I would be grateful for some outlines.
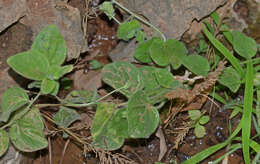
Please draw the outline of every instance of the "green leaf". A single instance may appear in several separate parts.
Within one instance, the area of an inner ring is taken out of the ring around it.
[[[66,97],[65,100],[67,101],[75,104],[76,103],[87,103],[91,102],[94,94],[92,91],[88,90],[75,90],[71,91]]]
[[[138,45],[138,46],[135,51],[134,55],[136,59],[143,63],[151,63],[152,61],[151,57],[150,56],[150,48],[152,44],[155,40],[160,40],[160,38],[153,38],[151,39],[146,41],[139,44]]]
[[[253,96],[254,90],[253,92],[254,85],[253,87],[254,71],[252,61],[251,59],[247,64],[246,75],[245,87],[244,98],[243,109],[243,113],[241,121],[242,123],[242,146],[243,156],[246,164],[250,164],[250,154],[249,149],[250,141],[251,123],[252,114]]]
[[[165,44],[164,44],[165,42],[164,41],[160,39],[157,39],[153,41],[151,45],[149,50],[150,54],[151,57],[154,62],[160,66],[167,66],[169,63],[169,57],[167,53],[166,52]]]
[[[241,66],[239,61],[226,47],[211,34],[205,27],[206,26],[203,26],[203,30],[205,34],[214,47],[226,57],[232,65],[238,72],[241,75],[239,76],[243,76],[244,74],[244,72],[242,66]]]
[[[181,42],[177,40],[173,39],[170,39],[165,42],[166,55],[167,54],[169,62],[171,65],[173,69],[177,69],[181,66],[182,62],[182,60],[187,54],[187,50],[184,44],[184,43]]]
[[[232,111],[231,116],[230,114],[229,119],[231,119],[237,115],[241,110],[239,107],[235,107]]]
[[[103,64],[102,64],[96,60],[92,60],[88,63],[90,64],[90,69],[94,69],[95,70],[99,69],[103,67]]]
[[[61,66],[57,65],[51,65],[49,68],[47,77],[52,80],[58,80],[61,76],[62,78],[63,72],[63,68]]]
[[[140,43],[144,42],[147,37],[146,36],[144,32],[140,30],[138,31],[137,32],[136,40]]]
[[[149,99],[148,98],[144,91],[138,91],[129,99],[128,104],[128,110],[127,114],[128,124],[128,133],[131,138],[149,138],[150,135],[154,132],[157,127],[159,123],[159,114],[156,108],[150,105]]]
[[[171,73],[168,69],[156,69],[156,73],[155,73],[157,81],[158,81],[161,86],[167,88],[176,89],[176,88],[181,86],[180,82],[174,79],[173,75]]]
[[[189,109],[188,114],[190,118],[191,119],[195,121],[198,119],[200,119],[198,118],[202,115],[201,114],[200,110],[190,110]]]
[[[141,26],[139,22],[138,21],[133,19],[133,20],[125,22],[119,25],[118,29],[117,34],[118,39],[121,39],[127,41],[135,36],[137,32],[141,30]]]
[[[67,65],[62,67],[63,72],[62,76],[72,71],[73,69],[73,65]]]
[[[0,130],[0,157],[8,150],[9,142],[9,137],[7,132],[3,130]]]
[[[42,81],[34,81],[30,83],[29,83],[27,87],[30,89],[35,88],[40,88],[41,86]]]
[[[146,66],[138,68],[142,74],[142,76],[144,80],[144,91],[148,97],[151,104],[155,104],[160,102],[164,100],[165,100],[165,96],[163,96],[171,90],[172,89],[165,88],[160,85],[157,80],[155,73],[158,68],[156,68],[152,66]]]
[[[107,15],[110,20],[114,17],[115,13],[113,5],[111,2],[104,2],[99,6],[101,7],[99,7],[101,11],[102,11]]]
[[[50,93],[55,89],[56,85],[56,81],[48,79],[44,79],[41,84],[41,93],[44,94],[49,94]]]
[[[233,39],[233,47],[236,52],[241,56],[247,59],[249,59],[255,56],[257,51],[257,44],[254,39],[251,38],[246,36],[246,35],[238,31],[234,30],[232,33]]]
[[[54,89],[48,94],[50,94],[54,96],[56,96],[58,94],[60,86],[59,82],[55,81],[54,80],[55,84]]]
[[[102,79],[103,81],[111,86],[116,89],[124,87],[127,83],[128,85],[129,83],[130,87],[121,89],[122,90],[118,90],[127,97],[129,98],[132,95],[138,90],[142,89],[143,87],[143,78],[141,72],[133,65],[127,62],[120,61],[118,62],[114,62],[105,66],[102,71]]]
[[[36,50],[32,50],[20,53],[19,53],[16,55],[12,56],[8,58],[7,62],[12,69],[21,75],[29,79],[36,80],[42,80],[46,77],[48,69],[49,69],[49,63],[45,56],[43,54]]]
[[[211,119],[210,118],[209,116],[202,116],[199,121],[200,124],[203,125],[207,123],[209,123],[207,122]]]
[[[29,98],[27,94],[22,88],[18,87],[14,87],[7,89],[3,94],[1,100],[1,111],[2,113],[0,117],[0,121],[8,122],[6,121],[8,121],[11,114],[29,102]]]
[[[117,110],[115,107],[115,104],[109,103],[99,103],[97,107],[97,111],[96,112],[91,130],[91,134],[93,138],[93,143],[96,147],[103,148],[107,150],[115,150],[119,148],[123,145],[124,139],[128,137],[127,129],[128,129],[127,121],[125,117],[125,114],[126,110],[124,109]]]
[[[40,150],[46,148],[48,145],[48,141],[45,139],[43,131],[44,127],[43,121],[40,113],[38,109],[36,108],[32,108],[29,112],[20,119],[15,122],[11,127],[9,132],[11,140],[15,147],[20,150],[26,152],[32,152]]]
[[[195,127],[194,132],[197,138],[201,138],[205,136],[206,132],[205,127],[198,124],[199,125]]]
[[[61,106],[58,112],[55,114],[54,119],[55,123],[60,126],[67,128],[68,127],[74,122],[77,120],[80,120],[80,115],[73,109],[62,106]]]
[[[219,83],[227,87],[233,92],[235,93],[239,89],[241,82],[241,78],[239,74],[238,74],[236,70],[231,67],[227,67],[220,76],[218,80]]]
[[[59,31],[58,27],[55,25],[49,25],[45,27],[39,32],[34,41],[31,48],[32,50],[36,50],[45,55],[51,65],[60,65],[65,61],[66,55],[66,43],[63,37]]]
[[[203,57],[199,55],[193,54],[194,55],[185,56],[187,57],[183,58],[183,63],[185,67],[189,69],[189,70],[197,75],[201,75],[206,77],[210,69],[210,67],[209,63],[206,58]]]

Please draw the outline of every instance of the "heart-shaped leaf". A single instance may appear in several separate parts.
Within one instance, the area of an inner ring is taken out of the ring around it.
[[[23,76],[29,79],[36,80],[42,80],[46,77],[48,69],[49,69],[49,63],[45,56],[43,54],[36,50],[31,50],[29,51],[20,53],[16,55],[12,56],[8,58],[7,62],[12,69]]]
[[[7,151],[9,144],[9,137],[7,132],[3,130],[0,130],[0,157]]]
[[[132,21],[128,21],[121,24],[120,25],[118,29],[117,34],[118,39],[122,39],[126,41],[127,41],[135,36],[138,31],[141,30],[141,26],[139,22],[136,20],[130,20]]]
[[[231,67],[227,67],[220,76],[218,80],[219,83],[229,88],[233,93],[237,92],[238,88],[239,89],[241,82],[241,78],[237,71],[233,68]]]
[[[186,68],[190,69],[189,70],[197,75],[201,75],[206,77],[210,69],[210,67],[209,63],[206,58],[205,58],[201,56],[196,54],[191,54],[193,55],[186,56],[186,57],[182,59],[182,62]]]
[[[117,110],[115,107],[115,104],[107,103],[99,103],[97,109],[94,119],[93,125],[91,129],[91,133],[93,138],[93,143],[96,147],[101,148],[108,150],[115,150],[119,148],[123,145],[124,139],[128,137],[127,129],[127,121],[125,117],[125,114],[126,110],[124,109]]]
[[[257,44],[254,39],[253,39],[238,31],[234,30],[232,33],[233,39],[233,46],[235,51],[241,56],[247,59],[249,59],[255,56],[257,51]]]
[[[121,89],[120,92],[126,96],[126,97],[130,97],[132,95],[138,90],[142,89],[143,87],[143,78],[141,72],[133,65],[127,62],[124,62],[120,61],[118,62],[114,62],[105,66],[102,71],[102,79],[103,81],[111,86],[116,89],[121,88],[124,86],[128,85],[130,87]]]
[[[2,115],[1,113],[0,121],[4,121],[4,122],[8,121],[11,114],[29,102],[29,98],[25,91],[22,88],[18,87],[14,87],[7,89],[3,94],[1,100],[1,109]]]
[[[157,127],[159,123],[159,114],[156,108],[151,105],[147,96],[142,90],[138,91],[129,99],[128,104],[128,110],[127,114],[128,124],[128,133],[131,138],[149,138],[150,135],[154,132]]]
[[[54,119],[55,123],[60,126],[67,128],[68,127],[74,122],[77,120],[80,120],[80,115],[73,109],[61,106],[58,112],[55,114]]]
[[[48,142],[44,136],[43,130],[44,126],[42,118],[40,113],[38,109],[36,108],[32,108],[29,112],[20,119],[15,122],[11,127],[9,132],[11,140],[15,147],[20,150],[26,152],[32,152],[46,148],[48,146]]]
[[[32,45],[31,49],[36,50],[40,52],[45,55],[51,66],[52,65],[61,65],[64,61],[66,57],[66,43],[64,39],[56,25],[48,25],[41,30],[36,37]]]

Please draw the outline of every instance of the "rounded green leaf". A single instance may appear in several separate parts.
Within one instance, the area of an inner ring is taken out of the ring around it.
[[[188,114],[191,120],[195,120],[194,121],[198,119],[201,115],[201,114],[200,110],[190,110],[189,109]]]
[[[124,115],[126,114],[124,114],[126,110],[124,109],[117,110],[115,107],[115,104],[109,103],[99,103],[97,107],[97,111],[96,112],[91,130],[91,132],[93,139],[93,143],[96,147],[101,148],[108,150],[115,150],[119,148],[123,145],[124,139],[128,137],[127,129],[128,129],[127,121]]]
[[[55,25],[49,25],[45,27],[39,32],[34,41],[31,48],[32,50],[36,50],[40,52],[45,55],[51,66],[52,65],[61,65],[64,61],[66,57],[66,43],[63,37],[59,31],[58,27]]]
[[[155,39],[152,43],[149,50],[150,54],[151,57],[154,62],[160,66],[167,66],[170,62],[169,56],[168,55],[166,51],[167,51],[166,47],[165,46],[165,42],[163,40],[159,39]]]
[[[0,157],[7,151],[9,144],[9,137],[7,132],[3,130],[0,130]]]
[[[133,65],[127,62],[120,61],[118,62],[114,62],[110,64],[107,64],[102,70],[102,79],[103,81],[111,86],[116,89],[121,88],[124,86],[126,86],[127,84],[131,85],[127,88],[124,88],[120,90],[119,91],[127,97],[129,97],[134,94],[137,90],[139,90],[143,88],[143,78],[141,72]]]
[[[56,86],[56,84],[57,82],[53,80],[48,79],[44,79],[41,84],[41,93],[44,94],[48,94],[52,92]]]
[[[227,87],[233,92],[235,93],[239,89],[241,82],[241,78],[237,71],[231,67],[227,67],[220,76],[218,80],[219,83]]]
[[[45,137],[43,132],[44,126],[42,118],[40,113],[38,109],[36,108],[32,108],[29,112],[20,119],[15,122],[11,127],[9,132],[11,140],[15,147],[20,150],[26,152],[32,152],[46,148],[48,146],[48,142]]]
[[[48,69],[49,69],[49,63],[45,56],[43,54],[36,50],[31,50],[29,51],[20,53],[16,55],[12,56],[8,58],[7,62],[12,69],[21,75],[29,79],[36,80],[42,80],[46,77]]]
[[[257,44],[254,39],[253,39],[238,31],[234,30],[232,33],[233,39],[233,47],[236,52],[241,56],[247,59],[249,59],[256,55],[257,49]]]
[[[187,53],[187,50],[184,44],[184,43],[181,42],[177,40],[173,39],[170,39],[165,42],[165,50],[167,55],[168,53],[168,58],[169,62],[171,65],[173,69],[177,69],[181,66],[182,62],[182,58],[186,57]]]
[[[155,130],[158,126],[160,118],[159,119],[159,114],[156,108],[151,105],[147,96],[142,90],[138,91],[129,99],[128,104],[128,110],[127,114],[128,124],[128,133],[131,138],[149,138],[149,137]]]
[[[206,77],[210,69],[210,67],[209,63],[206,58],[203,57],[199,55],[194,54],[192,55],[186,56],[186,57],[182,59],[183,65],[187,68],[192,72],[197,75],[201,75]]]
[[[207,123],[210,119],[210,117],[208,116],[202,116],[199,121],[200,124],[203,125]]]
[[[137,20],[133,19],[133,20],[125,22],[119,25],[118,29],[117,34],[118,39],[122,39],[126,41],[127,41],[135,36],[138,31],[141,30],[141,26],[139,22]]]
[[[96,70],[102,68],[103,67],[103,63],[102,65],[99,61],[95,60],[91,60],[89,63],[90,65],[90,69]]]
[[[151,57],[150,56],[150,48],[153,42],[153,41],[157,40],[161,40],[158,38],[153,38],[151,39],[146,41],[139,44],[138,45],[138,46],[135,51],[134,55],[136,59],[143,63],[151,63],[152,61]]]
[[[55,123],[60,126],[67,128],[68,127],[74,122],[77,120],[80,120],[80,115],[73,109],[61,106],[58,112],[55,114],[54,119]]]
[[[11,114],[29,102],[29,98],[27,94],[22,88],[18,87],[13,87],[8,89],[7,89],[3,94],[1,98],[1,113],[2,113],[0,117],[0,121],[8,122],[6,121],[8,121]]]
[[[155,74],[157,79],[157,80],[161,86],[167,88],[176,89],[176,88],[181,86],[180,82],[174,79],[173,75],[171,73],[168,69],[157,69]]]
[[[194,132],[197,138],[201,138],[205,136],[206,132],[205,127],[200,125],[196,125],[198,126],[195,126]]]

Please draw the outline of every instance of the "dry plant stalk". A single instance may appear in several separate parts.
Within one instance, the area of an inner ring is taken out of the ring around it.
[[[213,88],[218,78],[224,69],[225,67],[226,62],[222,61],[220,61],[217,68],[216,67],[215,71],[209,73],[207,78],[205,78],[202,82],[198,83],[195,84],[192,90],[180,88],[177,89],[169,92],[166,94],[165,95],[166,98],[170,100],[177,99],[177,103],[172,109],[172,111],[176,110],[176,106],[180,106],[180,104],[185,104],[184,108],[180,111],[185,111],[195,109],[200,109],[207,99],[207,97]]]

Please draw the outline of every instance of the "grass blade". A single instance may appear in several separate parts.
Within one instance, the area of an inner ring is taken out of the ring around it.
[[[243,69],[240,64],[238,59],[235,57],[233,55],[223,44],[216,39],[215,38],[207,29],[204,25],[203,28],[203,30],[206,36],[209,40],[214,46],[214,47],[222,53],[229,61],[238,72],[239,73],[242,78],[244,74]]]
[[[252,108],[253,100],[253,82],[254,76],[253,69],[253,65],[252,61],[251,61],[247,63],[246,77],[244,99],[243,114],[241,122],[242,122],[242,148],[244,159],[246,164],[250,164],[250,155],[249,151],[250,141],[251,121]]]

